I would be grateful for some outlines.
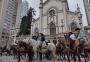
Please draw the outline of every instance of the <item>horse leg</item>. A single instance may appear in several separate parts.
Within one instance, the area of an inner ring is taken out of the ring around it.
[[[78,53],[77,57],[78,55],[78,62],[81,62],[80,55]]]
[[[53,52],[51,53],[52,57],[52,62],[56,62],[56,57],[55,52]]]
[[[58,52],[56,55],[56,59],[59,60],[60,56],[60,54]]]
[[[39,59],[42,60],[42,52],[39,52]]]
[[[18,58],[18,62],[20,62],[20,55],[21,57],[20,53],[18,53],[18,57],[16,58]]]
[[[64,52],[63,57],[63,59],[67,60],[66,59],[66,54]]]
[[[76,62],[76,54],[74,52],[73,55],[74,62]]]
[[[70,62],[70,57],[68,52],[67,54],[68,62]]]

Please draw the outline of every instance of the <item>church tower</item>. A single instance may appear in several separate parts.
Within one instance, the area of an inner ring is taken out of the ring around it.
[[[82,30],[84,30],[82,19],[82,14],[80,10],[80,8],[77,3],[77,11],[76,11],[78,19],[79,19],[79,25]]]

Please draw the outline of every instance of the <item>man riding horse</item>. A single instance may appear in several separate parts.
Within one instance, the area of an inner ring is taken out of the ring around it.
[[[80,28],[76,28],[75,31],[75,33],[72,33],[70,36],[71,40],[77,41],[78,39],[79,41],[80,52],[81,51],[85,52],[84,51],[84,47],[85,39],[85,35],[81,30]]]
[[[72,34],[70,36],[70,44],[71,50],[74,56],[74,61],[76,62],[76,60],[75,56],[78,56],[79,62],[81,62],[80,55],[84,55],[84,49],[85,37],[84,33],[82,32],[80,28],[76,28],[74,33],[73,31]]]

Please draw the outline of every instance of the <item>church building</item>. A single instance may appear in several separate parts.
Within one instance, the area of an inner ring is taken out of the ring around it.
[[[81,18],[82,19],[81,15],[82,17],[80,10],[78,6],[77,5],[77,10],[75,12],[69,11],[69,8],[67,0],[48,0],[44,2],[42,1],[44,0],[40,0],[40,5],[39,10],[40,8],[40,14],[38,19],[37,17],[37,19],[32,21],[31,28],[31,35],[35,35],[37,33],[42,33],[47,37],[45,38],[50,38],[59,37],[63,34],[67,33],[68,32],[74,31],[76,29],[74,28],[81,27],[80,22]]]

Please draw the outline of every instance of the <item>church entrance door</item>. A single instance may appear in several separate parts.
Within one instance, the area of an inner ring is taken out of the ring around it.
[[[56,27],[54,23],[50,23],[50,36],[54,37],[56,34]]]

